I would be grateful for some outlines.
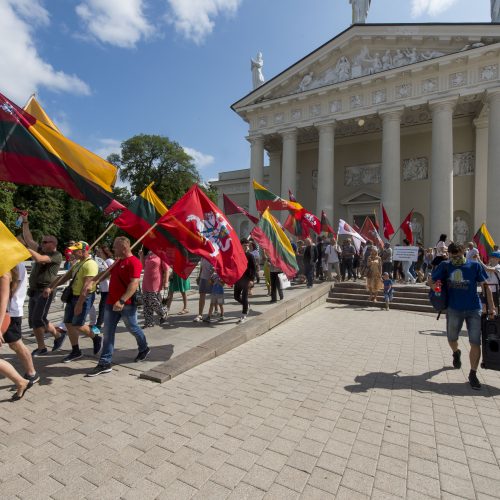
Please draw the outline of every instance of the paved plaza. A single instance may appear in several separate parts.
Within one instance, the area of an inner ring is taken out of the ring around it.
[[[474,393],[465,382],[469,362],[460,370],[452,370],[450,353],[442,331],[444,320],[436,321],[435,316],[395,311],[348,308],[326,304],[294,318],[266,334],[162,384],[138,379],[136,370],[118,365],[111,374],[89,379],[82,374],[95,363],[90,358],[74,364],[54,366],[19,404],[8,403],[7,381],[1,380],[0,429],[0,498],[176,499],[230,499],[427,498],[498,498],[500,494],[500,373],[480,371],[483,390]],[[468,351],[467,337],[461,336],[461,350]]]

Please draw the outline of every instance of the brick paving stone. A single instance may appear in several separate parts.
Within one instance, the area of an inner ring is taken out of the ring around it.
[[[254,465],[243,478],[243,482],[245,482],[262,490],[267,491],[273,483],[278,475],[276,472],[264,467],[258,465]]]
[[[277,477],[276,482],[299,493],[303,490],[306,483],[310,476],[307,472],[286,465],[282,469]]]
[[[239,483],[238,485],[232,492],[228,498],[232,500],[261,500],[266,493],[265,491],[249,484],[245,483]]]
[[[75,479],[70,483],[52,493],[51,496],[54,500],[78,500],[88,495],[91,495],[92,491],[96,490],[98,488],[91,483],[80,477]]]
[[[199,498],[286,498],[411,499],[492,498],[500,488],[500,381],[497,372],[480,372],[486,388],[472,394],[465,382],[464,371],[438,370],[451,364],[446,337],[420,334],[437,327],[434,317],[395,311],[383,316],[374,312],[327,305],[295,318],[251,342],[160,385],[137,379],[135,370],[118,365],[109,376],[90,380],[83,378],[79,369],[93,366],[90,359],[65,368],[65,377],[52,377],[51,384],[36,386],[23,405],[4,405],[0,410],[0,497],[71,499],[83,498]],[[345,335],[355,323],[364,336]],[[461,339],[461,347],[465,354],[469,346]],[[432,379],[421,378],[432,372]]]
[[[370,495],[373,487],[374,478],[373,477],[351,469],[346,469],[342,477],[341,484],[343,486],[368,496]]]

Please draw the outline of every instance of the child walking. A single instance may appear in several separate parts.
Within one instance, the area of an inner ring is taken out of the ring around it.
[[[210,305],[208,315],[202,320],[208,323],[212,322],[212,316],[219,305],[220,315],[217,319],[217,321],[224,321],[224,284],[217,273],[215,271],[211,276],[210,281],[212,285],[210,297]]]
[[[385,305],[386,310],[389,310],[390,303],[393,299],[393,281],[390,277],[389,273],[385,272],[382,276],[383,284],[383,289]]]

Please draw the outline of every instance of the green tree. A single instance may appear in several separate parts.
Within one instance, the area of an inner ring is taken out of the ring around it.
[[[192,159],[177,142],[172,141],[166,136],[139,134],[123,142],[121,146],[121,154],[110,155],[107,160],[120,168],[120,179],[129,182],[132,193],[139,194],[154,180],[154,190],[166,205],[170,206],[176,201],[190,188],[192,184],[200,181],[200,177]]]
[[[10,183],[4,182],[0,182],[0,219],[10,230],[14,230],[15,226],[15,222],[19,215],[14,212],[14,196],[17,189],[16,185]]]

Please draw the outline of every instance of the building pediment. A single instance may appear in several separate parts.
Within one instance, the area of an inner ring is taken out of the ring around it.
[[[356,192],[341,200],[341,205],[348,205],[367,204],[380,203],[381,201],[380,196],[376,194],[366,190],[360,190]]]
[[[249,106],[265,106],[267,102],[289,96],[300,98],[319,92],[326,87],[347,85],[352,81],[372,75],[387,73],[419,66],[424,67],[431,62],[450,55],[462,53],[466,55],[487,45],[500,43],[500,26],[492,24],[434,24],[430,25],[354,25],[266,83],[246,96],[232,106],[236,111]]]

